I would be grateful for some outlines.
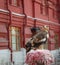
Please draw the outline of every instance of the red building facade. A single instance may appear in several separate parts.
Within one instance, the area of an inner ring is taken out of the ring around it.
[[[47,46],[48,46],[47,48],[51,50],[55,49],[60,47],[60,43],[59,45],[60,39],[59,41],[60,37],[60,32],[59,34],[60,30],[60,23],[59,19],[60,21],[59,16],[60,12],[59,7],[60,4],[59,4],[58,0],[0,0],[0,49],[8,49],[16,51],[16,50],[20,50],[21,47],[25,47],[25,44],[27,40],[31,37],[31,33],[30,28],[34,26],[42,28],[41,27],[47,26],[49,29],[49,40]]]

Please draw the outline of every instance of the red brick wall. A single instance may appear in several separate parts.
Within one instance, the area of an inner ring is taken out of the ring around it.
[[[51,28],[54,32],[55,30],[55,33],[57,33],[59,37],[60,33],[59,35],[60,30],[59,32],[60,26],[56,24],[56,25],[52,23],[48,23],[51,22],[58,23],[59,24],[58,18],[54,18],[53,16],[53,12],[52,9],[54,8],[56,10],[55,4],[56,6],[56,0],[49,0],[48,4],[49,4],[47,15],[45,13],[45,8],[43,7],[43,15],[41,12],[41,7],[40,9],[41,5],[42,4],[44,7],[44,3],[43,5],[41,2],[43,0],[19,0],[19,6],[15,6],[9,3],[9,1],[12,1],[10,0],[0,0],[0,9],[6,10],[9,11],[9,12],[4,12],[0,11],[0,22],[5,23],[9,26],[10,25],[11,26],[15,26],[21,28],[22,41],[21,41],[22,46],[25,46],[23,45],[25,42],[22,42],[25,40],[26,41],[26,39],[30,37],[31,36],[31,32],[29,31],[31,27],[35,26],[40,27],[46,25],[48,25],[50,30]],[[12,12],[14,12],[19,14],[23,14],[26,16],[15,15],[11,13]],[[33,18],[43,19],[42,20],[38,20]],[[27,30],[29,32],[26,32],[26,28]],[[29,15],[30,17],[31,18],[28,17]],[[6,45],[5,45],[6,47],[8,46]],[[58,13],[59,14],[60,14],[60,12]],[[57,15],[59,16],[60,16],[60,15]],[[24,40],[23,38],[24,36]],[[55,17],[55,14],[54,15]],[[47,21],[49,22],[46,22]],[[8,35],[8,32],[7,33]]]
[[[32,4],[33,6],[32,1],[33,0],[24,0],[24,10],[25,14],[29,16],[33,16],[33,11],[32,6],[33,8]]]
[[[0,0],[0,9],[7,9],[6,0]]]

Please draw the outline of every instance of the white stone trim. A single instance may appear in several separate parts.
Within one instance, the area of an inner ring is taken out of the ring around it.
[[[59,25],[60,27],[60,24],[50,21],[38,18],[34,18],[34,19],[45,22],[50,23],[57,25]]]
[[[49,23],[54,24],[60,26],[60,24],[50,21],[38,18],[34,18],[30,16],[27,16],[27,18],[30,18],[34,20],[39,20],[40,21]],[[20,16],[24,17],[26,15],[22,14],[21,14],[13,12],[11,13],[18,16]],[[0,12],[10,13],[9,12],[8,10],[0,9]]]
[[[38,18],[33,18],[36,20],[45,22],[49,22],[50,21]]]
[[[34,20],[36,19],[30,16],[27,16],[27,18],[30,18]]]
[[[11,13],[17,16],[23,16],[24,17],[26,15],[22,14],[21,14],[13,12]]]
[[[27,16],[27,18],[31,18],[31,19],[40,21],[49,23],[54,24],[60,26],[60,24],[50,21],[38,18],[34,18],[30,16]]]
[[[0,9],[0,13],[1,12],[9,13],[9,11],[7,10]]]

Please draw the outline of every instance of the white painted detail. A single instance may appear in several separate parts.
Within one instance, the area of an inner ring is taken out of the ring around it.
[[[48,20],[46,20],[38,18],[34,18],[34,19],[45,22],[48,22]]]
[[[41,21],[44,22],[50,23],[53,24],[60,26],[60,24],[50,21],[39,18],[34,18],[30,16],[27,16],[27,18],[31,18],[31,19],[40,21],[41,23]]]
[[[26,16],[24,14],[20,14],[13,12],[11,13],[18,16],[24,16],[22,17]]]
[[[59,25],[60,27],[60,24],[50,21],[38,18],[34,18],[34,19],[44,22],[55,24],[55,25]]]
[[[27,16],[27,18],[30,18],[34,20],[36,19],[30,16]]]
[[[7,10],[0,9],[1,12],[9,13],[9,11]]]
[[[39,18],[35,18],[30,16],[27,16],[27,18],[30,18],[34,20],[39,20],[40,21],[49,23],[54,24],[60,26],[60,24],[58,23],[57,23],[50,21]],[[23,16],[24,17],[26,15],[22,14],[21,14],[13,12],[11,13],[18,16]],[[1,13],[2,12],[10,13],[9,12],[8,10],[0,9]]]

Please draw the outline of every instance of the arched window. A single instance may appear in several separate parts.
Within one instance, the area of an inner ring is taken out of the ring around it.
[[[10,27],[10,43],[13,51],[20,50],[20,29],[15,27]]]

